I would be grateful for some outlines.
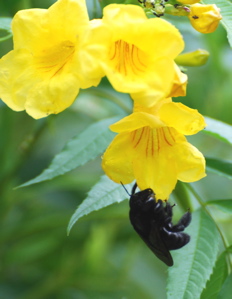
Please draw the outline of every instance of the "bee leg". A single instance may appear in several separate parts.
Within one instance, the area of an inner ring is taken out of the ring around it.
[[[164,225],[167,229],[172,231],[173,224],[172,223],[172,218],[173,214],[172,210],[175,205],[175,204],[171,206],[166,200],[166,205],[164,209],[166,214],[165,220],[165,224]]]
[[[191,218],[191,214],[188,210],[181,218],[176,225],[173,225],[171,229],[172,232],[178,232],[182,231],[190,224],[191,220],[192,216]]]
[[[167,228],[168,230],[172,219],[172,214],[171,210],[169,211],[170,213],[169,215],[166,211],[166,207],[164,207],[164,204],[162,200],[158,200],[156,204],[154,209],[155,219],[156,222],[160,224],[159,225]],[[167,206],[167,203],[166,204]]]
[[[174,250],[179,249],[184,246],[190,241],[190,237],[188,234],[181,232],[168,232],[164,227],[161,231],[161,235],[162,239],[166,246],[168,250]]]

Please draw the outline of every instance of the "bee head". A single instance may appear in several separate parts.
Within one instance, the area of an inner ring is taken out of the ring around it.
[[[153,206],[156,201],[155,196],[155,194],[151,188],[147,188],[147,189],[135,193],[133,194],[132,192],[130,199],[130,206],[132,207],[136,207],[139,209],[146,210],[150,208],[150,206]]]

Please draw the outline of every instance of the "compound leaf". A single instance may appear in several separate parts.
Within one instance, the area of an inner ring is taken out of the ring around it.
[[[19,186],[19,187],[23,187],[27,186],[44,181],[52,179],[57,176],[62,175],[82,165],[95,158],[100,154],[102,154],[109,144],[113,138],[115,134],[109,130],[108,126],[118,120],[118,118],[109,118],[90,125],[88,128],[79,135],[73,138],[69,141],[61,152],[55,156],[48,168],[43,171],[40,175],[29,181]]]

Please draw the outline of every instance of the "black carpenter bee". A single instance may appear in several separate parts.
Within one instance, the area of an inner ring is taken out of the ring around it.
[[[173,259],[169,251],[172,250],[178,249],[186,245],[190,240],[190,236],[182,231],[191,223],[191,213],[188,211],[183,215],[176,225],[173,225],[172,220],[173,213],[172,211],[174,204],[172,207],[168,202],[164,202],[161,200],[156,200],[154,191],[149,188],[135,193],[138,184],[135,184],[132,189],[130,197],[130,211],[129,213],[130,221],[135,230],[155,255],[167,265],[172,267],[173,263]]]

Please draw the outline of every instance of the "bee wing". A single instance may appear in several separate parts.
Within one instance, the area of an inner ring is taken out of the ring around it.
[[[173,264],[173,260],[171,255],[161,237],[159,228],[157,227],[157,223],[154,222],[156,221],[151,221],[150,226],[150,227],[146,232],[143,230],[138,229],[140,228],[133,226],[136,231],[146,244],[156,256],[168,266],[172,266]]]
[[[165,244],[162,239],[160,234],[160,230],[156,223],[153,221],[152,220],[151,227],[151,228],[148,240],[146,243],[151,250],[152,250],[154,254],[168,266],[172,266],[173,264],[173,260],[171,255]]]

